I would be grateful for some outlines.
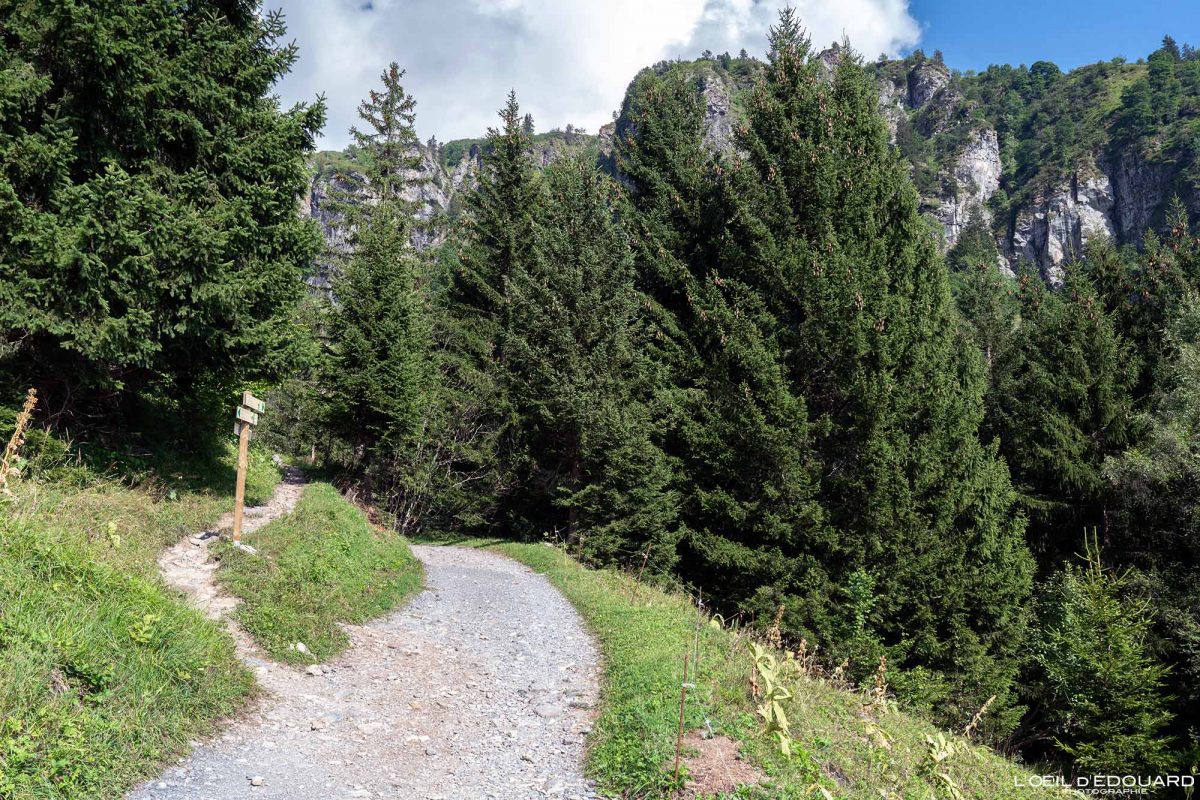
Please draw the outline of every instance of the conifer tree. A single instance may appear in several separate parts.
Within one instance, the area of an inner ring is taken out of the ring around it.
[[[1050,291],[1035,273],[1025,271],[1019,278],[1022,325],[995,386],[996,418],[991,423],[1032,517],[1029,542],[1049,564],[1069,554],[1081,530],[1104,523],[1102,467],[1105,457],[1120,452],[1132,435],[1131,390],[1138,373],[1136,355],[1115,329],[1114,322],[1079,264],[1067,266],[1061,291]]]
[[[404,194],[410,188],[409,172],[418,166],[415,102],[400,83],[404,73],[393,62],[381,76],[382,90],[372,90],[358,110],[364,128],[351,128],[352,139],[362,156],[364,189],[372,192],[372,202],[342,198],[342,224],[347,227],[349,248],[333,281],[334,301],[328,320],[330,355],[324,383],[328,396],[328,425],[352,447],[351,464],[369,488],[369,469],[382,453],[406,447],[419,429],[431,378],[428,362],[430,332],[425,300],[420,290],[421,266],[408,239],[417,205]]]
[[[1129,597],[1127,576],[1103,569],[1094,541],[1083,565],[1067,564],[1052,582],[1043,599],[1039,635],[1034,638],[1034,659],[1039,671],[1039,699],[1058,747],[1071,758],[1071,769],[1078,774],[1153,775],[1170,771],[1173,767],[1172,742],[1163,730],[1171,719],[1164,697],[1166,670],[1148,650],[1149,608],[1145,600]]]
[[[515,92],[510,92],[505,106],[500,111],[501,127],[489,129],[485,144],[477,191],[467,199],[466,236],[452,290],[452,298],[461,314],[473,316],[494,327],[503,323],[507,279],[513,271],[528,262],[533,240],[533,223],[537,202],[537,181],[529,153],[532,141],[524,131]]]
[[[1088,277],[1110,317],[1116,331],[1139,355],[1139,368],[1130,390],[1136,402],[1151,394],[1159,363],[1164,354],[1162,333],[1188,286],[1184,263],[1187,259],[1186,249],[1179,258],[1175,251],[1175,244],[1186,246],[1186,242],[1164,241],[1152,230],[1145,235],[1143,253],[1131,253],[1132,248],[1120,249],[1104,239],[1088,243],[1080,268]]]
[[[845,46],[830,83],[820,81],[818,66],[794,16],[785,10],[772,33],[766,77],[750,99],[747,128],[739,136],[747,152],[754,191],[745,191],[763,227],[738,250],[768,307],[776,309],[786,373],[818,426],[812,447],[822,466],[820,499],[829,523],[838,531],[834,546],[820,556],[840,584],[855,570],[866,570],[876,582],[872,627],[901,663],[930,666],[950,674],[953,688],[944,710],[960,714],[991,692],[1008,692],[1022,632],[1020,609],[1029,591],[1030,567],[1004,464],[978,441],[984,386],[979,359],[961,334],[944,267],[918,215],[915,191],[877,113],[874,84],[856,56]]]
[[[271,88],[297,59],[296,47],[282,44],[285,28],[279,12],[261,14],[257,3],[105,3],[84,0],[66,5],[5,4],[0,55],[6,100],[0,110],[0,338],[21,347],[13,361],[39,389],[45,405],[66,422],[74,410],[94,416],[147,390],[205,407],[247,380],[281,378],[292,361],[290,319],[303,290],[301,274],[319,248],[319,232],[296,213],[296,201],[307,186],[305,158],[324,119],[323,103],[279,111]]]
[[[873,587],[865,627],[900,665],[929,667],[944,675],[947,693],[931,700],[950,718],[968,714],[991,693],[1010,695],[1031,568],[1004,463],[978,440],[984,380],[980,359],[963,332],[950,296],[945,268],[918,214],[915,192],[877,114],[873,83],[846,47],[831,84],[825,84],[794,15],[786,11],[773,31],[765,78],[748,100],[748,123],[737,135],[744,157],[705,163],[694,108],[673,99],[667,81],[649,82],[625,139],[618,128],[618,162],[636,186],[633,199],[651,243],[640,253],[645,280],[663,313],[663,349],[677,370],[676,429],[667,450],[680,456],[684,477],[682,571],[702,586],[720,586],[727,601],[761,613],[783,604],[788,627],[836,651],[851,584]],[[1012,725],[1011,712],[997,726]]]
[[[444,349],[443,376],[451,418],[460,421],[459,441],[471,443],[461,451],[455,470],[470,477],[470,496],[459,494],[457,518],[469,526],[482,526],[507,514],[507,500],[515,491],[513,466],[524,457],[503,379],[503,353],[500,346],[508,321],[508,297],[510,276],[529,265],[534,239],[534,221],[539,209],[538,179],[529,156],[531,141],[524,129],[514,92],[500,111],[501,127],[490,129],[484,146],[477,190],[468,197],[460,247],[446,262],[450,273],[437,335]]]
[[[661,431],[662,446],[681,464],[678,476],[684,532],[680,569],[700,586],[721,587],[728,603],[749,603],[765,613],[774,613],[780,584],[790,575],[804,575],[809,593],[816,599],[832,591],[817,563],[797,542],[798,534],[814,540],[830,533],[820,525],[822,512],[812,499],[814,480],[805,450],[810,435],[805,409],[783,381],[774,321],[747,287],[730,282],[734,272],[721,263],[720,232],[736,209],[735,192],[723,185],[724,166],[714,162],[704,144],[703,111],[693,84],[677,76],[660,77],[647,70],[635,81],[617,131],[617,164],[623,175],[635,185],[632,217],[641,285],[648,297],[653,350],[666,371],[658,402],[670,412]]]
[[[560,529],[568,542],[589,558],[610,563],[635,552],[644,552],[652,569],[668,569],[674,561],[674,497],[667,487],[670,475],[664,456],[649,439],[653,424],[648,403],[656,378],[645,352],[640,298],[634,284],[632,256],[626,235],[615,217],[616,188],[585,160],[570,157],[548,167],[545,179],[545,210],[536,222],[533,258],[509,277],[509,320],[502,337],[505,384],[520,424],[526,459],[521,466],[519,513],[531,533]]]

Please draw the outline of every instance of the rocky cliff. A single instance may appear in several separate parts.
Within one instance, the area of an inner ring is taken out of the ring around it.
[[[459,140],[443,144],[433,140],[418,146],[412,154],[419,160],[419,166],[407,174],[411,182],[404,198],[416,204],[416,224],[410,236],[417,250],[437,246],[445,240],[451,225],[460,213],[462,196],[474,187],[484,145],[483,140]],[[307,280],[315,289],[328,290],[336,253],[345,252],[350,234],[337,211],[337,199],[349,197],[354,202],[375,202],[369,183],[352,158],[344,153],[325,151],[314,156],[309,190],[301,202],[301,214],[317,221],[330,253],[320,259],[315,272]],[[596,152],[598,138],[576,130],[554,131],[534,137],[528,156],[536,168],[543,168],[570,152]]]
[[[1012,122],[979,99],[982,77],[956,75],[937,58],[929,59],[918,53],[904,60],[882,60],[873,65],[877,80],[879,107],[892,139],[911,162],[922,194],[922,208],[940,234],[943,251],[953,248],[970,219],[978,215],[995,233],[1003,270],[1013,272],[1024,262],[1033,263],[1052,284],[1060,280],[1063,264],[1080,254],[1092,237],[1108,237],[1120,243],[1139,244],[1145,232],[1161,224],[1163,208],[1173,193],[1179,193],[1195,214],[1200,213],[1200,189],[1182,179],[1179,164],[1146,158],[1134,144],[1110,142],[1106,129],[1114,124],[1116,112],[1088,114],[1098,93],[1107,94],[1105,80],[1126,82],[1140,74],[1140,65],[1127,65],[1113,71],[1094,64],[1095,72],[1060,76],[1061,85],[1070,87],[1073,80],[1081,86],[1083,111],[1064,101],[1059,109],[1054,94],[1025,103],[1036,110],[1035,125],[1094,129],[1088,145],[1064,156],[1051,153],[1018,169],[1016,151],[1024,144],[1038,144],[1040,132],[1033,124],[1012,131]],[[712,62],[697,62],[682,69],[700,70],[697,85],[705,106],[706,140],[727,151],[737,96],[747,83]],[[844,52],[835,46],[818,54],[820,75],[828,80]],[[1012,70],[1014,82],[1031,71]],[[1006,143],[996,127],[1007,124]]]
[[[1120,243],[1139,244],[1146,230],[1162,224],[1163,208],[1173,194],[1181,195],[1195,216],[1200,216],[1200,180],[1187,176],[1200,167],[1168,151],[1160,141],[1153,157],[1145,155],[1146,145],[1112,139],[1108,131],[1119,123],[1119,108],[1098,108],[1098,99],[1121,94],[1116,89],[1144,76],[1145,66],[1106,61],[1065,74],[1042,61],[1030,68],[998,67],[981,75],[952,73],[940,60],[918,53],[901,60],[883,59],[869,66],[875,71],[881,112],[893,141],[911,164],[924,211],[940,236],[943,251],[954,247],[969,221],[979,216],[995,233],[1002,269],[1013,273],[1024,261],[1034,264],[1051,283],[1059,281],[1064,263],[1081,253],[1092,237],[1110,237]],[[462,140],[420,147],[421,168],[413,175],[423,181],[410,198],[420,204],[419,218],[426,223],[413,233],[414,246],[429,247],[444,239],[447,220],[455,218],[462,193],[472,188],[483,140]],[[726,59],[660,63],[649,70],[677,73],[693,83],[704,110],[705,143],[715,151],[733,152],[740,96],[749,89],[763,65],[752,59]],[[624,115],[592,137],[570,128],[536,136],[529,157],[540,169],[568,152],[588,152],[612,172],[612,137],[627,133]],[[339,188],[338,169],[317,166],[304,211],[319,221],[332,248],[343,248],[346,241],[327,200]],[[817,54],[821,75],[828,80],[844,51],[836,46]],[[1072,144],[1060,147],[1065,131]],[[636,78],[628,91],[639,91]]]
[[[1079,255],[1093,237],[1106,237],[1122,244],[1139,245],[1146,231],[1162,225],[1164,207],[1174,193],[1182,197],[1194,216],[1200,213],[1200,187],[1188,168],[1196,156],[1173,144],[1169,129],[1174,121],[1166,118],[1139,141],[1121,132],[1123,89],[1145,77],[1145,65],[1106,61],[1064,74],[1045,61],[1028,68],[994,67],[982,75],[952,73],[941,62],[918,53],[903,60],[876,62],[880,105],[893,139],[912,163],[925,212],[937,223],[944,251],[954,246],[967,222],[977,214],[994,230],[1004,270],[1013,272],[1024,262],[1033,263],[1052,284],[1060,279],[1064,263]]]

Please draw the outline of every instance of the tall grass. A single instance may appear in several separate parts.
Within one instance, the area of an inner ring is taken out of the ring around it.
[[[225,543],[217,550],[221,563],[217,578],[226,589],[243,600],[236,614],[242,625],[273,658],[294,663],[310,663],[327,659],[344,649],[348,640],[341,623],[361,623],[387,612],[418,589],[422,581],[422,570],[405,539],[393,533],[373,528],[362,511],[351,504],[330,484],[308,484],[294,512],[265,526],[246,539],[258,550],[253,555]],[[296,643],[304,643],[307,653],[294,647]]]
[[[699,611],[688,596],[641,585],[626,573],[585,568],[559,550],[542,544],[507,543],[490,546],[546,575],[580,611],[599,643],[605,664],[602,704],[589,746],[589,771],[603,789],[615,797],[670,798],[674,790],[669,769],[674,753],[683,657],[689,653],[695,665],[685,713],[686,729],[707,728],[741,742],[743,754],[770,777],[769,784],[737,795],[756,798],[933,799],[959,796],[981,800],[1059,797],[1055,792],[1022,787],[1030,776],[1023,768],[964,738],[940,732],[930,724],[899,711],[882,696],[887,690],[882,672],[874,685],[860,692],[807,669],[811,659],[796,653],[786,685],[792,697],[780,703],[790,723],[792,756],[784,756],[775,737],[765,735],[752,692],[755,661],[745,632],[727,629],[720,620]],[[779,664],[790,663],[783,652],[773,653]],[[954,790],[941,774],[948,774]]]
[[[0,509],[0,798],[113,798],[187,748],[188,741],[204,734],[216,719],[232,713],[253,690],[253,682],[236,657],[229,637],[158,580],[156,558],[162,547],[212,524],[232,503],[234,451],[228,446],[200,463],[149,453],[142,468],[128,471],[118,460],[87,458],[41,430],[31,430],[22,451],[20,476],[9,479],[11,495]],[[251,463],[252,495],[268,495],[280,477],[265,453],[255,453]]]

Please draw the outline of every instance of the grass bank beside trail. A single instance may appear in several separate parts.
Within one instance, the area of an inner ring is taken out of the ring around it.
[[[740,791],[737,797],[790,798],[917,799],[954,798],[945,774],[964,798],[1045,798],[1062,796],[1047,790],[1020,788],[1030,773],[989,750],[951,734],[944,734],[954,753],[936,762],[947,749],[926,739],[940,734],[932,725],[895,710],[868,712],[865,694],[835,687],[825,680],[798,676],[786,684],[795,696],[783,703],[795,740],[793,756],[783,757],[773,739],[762,735],[749,691],[753,664],[745,636],[714,626],[686,597],[638,585],[629,576],[613,571],[587,569],[559,550],[542,544],[486,544],[546,575],[578,609],[599,642],[605,663],[602,705],[590,742],[589,771],[604,792],[617,797],[668,798],[672,790],[670,770],[677,731],[683,654],[691,651],[700,654],[686,710],[686,730],[701,728],[707,719],[715,732],[742,742],[742,753],[771,777],[770,788]]]
[[[70,451],[61,443],[35,431],[22,450],[22,476],[9,483],[15,497],[0,499],[0,798],[113,798],[185,750],[188,742],[209,731],[212,721],[233,713],[253,690],[253,681],[236,658],[230,637],[159,582],[155,558],[163,547],[207,527],[232,506],[234,448],[224,446],[208,457],[186,460]],[[252,452],[249,493],[255,501],[269,496],[280,476],[266,453]],[[12,428],[0,425],[0,438],[6,441]]]
[[[361,510],[349,503],[328,483],[308,484],[293,513],[272,522],[245,538],[258,552],[252,555],[222,543],[216,550],[221,563],[216,577],[225,589],[243,600],[236,614],[242,625],[274,659],[295,663],[312,663],[333,657],[347,645],[347,638],[339,623],[361,623],[387,612],[418,589],[424,575],[406,540],[396,534],[374,528]],[[301,641],[310,652],[307,656],[290,646]]]

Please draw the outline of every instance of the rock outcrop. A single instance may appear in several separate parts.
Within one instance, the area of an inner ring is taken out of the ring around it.
[[[1113,215],[1115,200],[1112,185],[1108,176],[1092,165],[1072,173],[1064,183],[1035,197],[1032,202],[1018,209],[1002,251],[1009,271],[1013,271],[1023,262],[1033,262],[1051,284],[1061,283],[1063,264],[1082,254],[1089,241],[1096,237],[1114,237]]]
[[[947,249],[957,242],[962,231],[974,214],[979,214],[990,224],[992,215],[986,204],[999,188],[1002,167],[998,139],[995,131],[989,127],[974,132],[963,150],[955,160],[952,175],[956,190],[942,198],[939,204],[931,213],[943,228],[943,243]]]
[[[922,109],[943,89],[949,85],[951,76],[949,70],[943,65],[930,61],[925,61],[911,68],[907,76],[908,107],[912,109]]]
[[[1148,228],[1152,226],[1156,214],[1168,200],[1172,185],[1172,175],[1169,166],[1149,161],[1138,152],[1126,150],[1115,154],[1109,167],[1109,173],[1114,190],[1115,210],[1113,217],[1114,226],[1123,242],[1138,242]]]
[[[1002,269],[1013,272],[1024,262],[1032,262],[1050,282],[1060,281],[1064,263],[1081,254],[1089,241],[1098,236],[1110,237],[1121,243],[1138,243],[1147,229],[1161,222],[1162,210],[1177,182],[1173,168],[1132,150],[1118,150],[1106,158],[1103,149],[1075,166],[1058,166],[1060,178],[1048,168],[1018,186],[1004,185],[1017,205],[999,203],[1009,211],[1004,219],[994,219],[990,201],[1001,189],[1003,178],[1002,146],[994,126],[982,120],[975,105],[960,92],[961,84],[938,59],[877,62],[878,106],[894,142],[901,123],[913,126],[904,133],[925,139],[933,154],[938,181],[924,180],[923,210],[940,227],[943,252],[955,246],[972,217],[978,214],[996,231]],[[655,66],[654,71],[679,70],[694,85],[703,108],[704,144],[714,152],[733,153],[737,147],[734,134],[739,97],[752,83],[753,73],[728,71],[707,60]],[[480,154],[475,144],[452,165],[443,164],[445,150],[435,142],[420,147],[420,166],[412,176],[422,180],[409,197],[420,205],[416,216],[425,223],[455,217],[463,193],[472,189]],[[594,146],[601,166],[620,180],[613,153],[614,139],[636,133],[624,113],[593,137],[569,129],[549,137],[539,136],[529,155],[535,166],[542,169],[565,154]],[[302,210],[320,223],[327,242],[335,251],[346,247],[346,236],[330,206],[330,195],[348,188],[331,172],[316,176]],[[413,231],[413,245],[419,248],[435,246],[445,238],[445,225],[421,225]],[[820,78],[830,81],[846,51],[833,46],[817,55]],[[1184,198],[1192,212],[1200,215],[1200,189]],[[328,264],[310,282],[325,289],[328,285]]]
[[[435,247],[445,241],[451,221],[458,216],[462,195],[473,190],[481,160],[481,145],[472,143],[453,164],[444,164],[445,146],[434,142],[419,145],[411,155],[418,157],[418,166],[406,174],[410,181],[404,197],[416,205],[415,217],[418,222],[411,231],[411,242],[416,249]],[[318,222],[328,250],[319,260],[314,273],[307,278],[308,284],[318,291],[329,291],[337,253],[347,251],[350,232],[343,224],[336,207],[337,199],[349,196],[353,202],[373,203],[376,199],[364,174],[353,170],[347,172],[329,168],[318,172],[313,176],[308,193],[301,201],[300,213]],[[589,146],[597,138],[580,132],[565,133],[537,138],[528,155],[534,166],[541,170],[561,157]],[[724,92],[725,102],[729,103],[729,92]]]
[[[1000,188],[1003,166],[996,131],[972,118],[970,107],[944,65],[928,60],[906,67],[904,62],[883,62],[877,66],[879,106],[894,140],[898,124],[906,118],[926,140],[956,142],[957,154],[942,155],[941,190],[922,200],[926,211],[941,227],[943,252],[954,246],[972,215],[978,213],[996,229],[1002,269],[1014,272],[1024,260],[1033,263],[1052,284],[1061,280],[1063,264],[1082,253],[1089,240],[1100,235],[1124,243],[1138,243],[1145,231],[1159,221],[1162,207],[1170,195],[1173,176],[1169,167],[1151,161],[1134,151],[1120,151],[1107,160],[1099,153],[1080,163],[1036,193],[1026,189],[1007,220],[993,220],[987,203]],[[963,124],[973,127],[961,145]],[[940,133],[954,131],[949,139],[938,139]],[[1047,181],[1044,173],[1035,180]]]
[[[448,167],[442,163],[438,148],[420,144],[414,154],[419,160],[418,167],[406,173],[411,182],[404,195],[405,199],[416,204],[415,218],[422,224],[415,225],[411,234],[412,245],[420,249],[440,244],[446,237],[446,227],[435,222],[452,214],[454,201],[464,188],[472,185],[474,172],[479,162],[479,151],[477,145],[464,152],[458,162]],[[356,171],[348,172],[330,169],[313,175],[308,194],[301,201],[301,213],[319,223],[328,252],[318,259],[317,268],[306,280],[316,290],[329,291],[336,254],[348,250],[351,232],[342,222],[342,216],[337,209],[337,200],[349,197],[353,202],[372,203],[377,200],[365,175]]]
[[[705,108],[704,114],[705,126],[704,143],[714,151],[727,152],[734,148],[733,139],[732,88],[728,81],[722,79],[718,74],[712,73],[702,76],[699,81],[700,92]]]

